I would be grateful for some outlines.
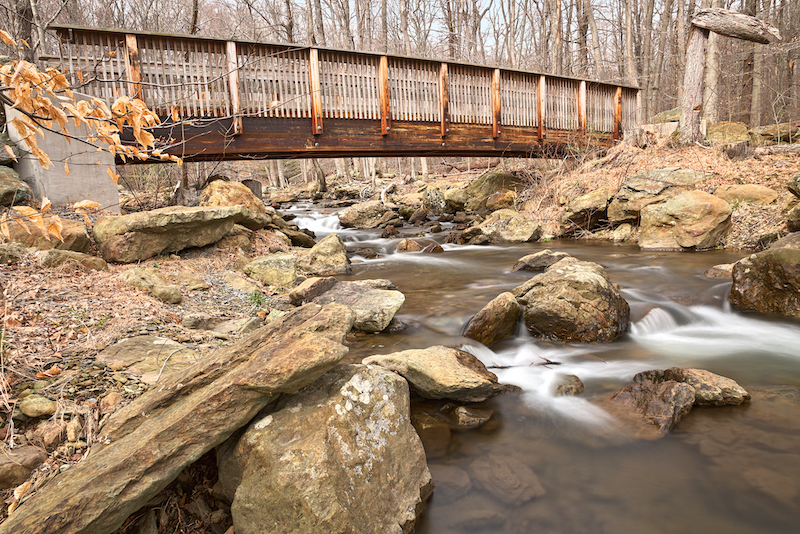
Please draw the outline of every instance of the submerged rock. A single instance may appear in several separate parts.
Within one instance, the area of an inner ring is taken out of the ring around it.
[[[501,294],[490,302],[468,321],[462,335],[475,340],[488,347],[500,339],[514,335],[520,314],[520,307],[512,293],[506,292]]]
[[[574,396],[578,395],[584,391],[584,385],[580,378],[574,375],[559,375],[556,379],[553,385],[552,390],[554,396]]]
[[[232,500],[231,511],[236,534],[259,534],[265,532],[291,532],[297,534],[372,532],[399,533],[413,531],[416,517],[433,488],[422,445],[409,420],[409,393],[407,383],[397,375],[381,368],[361,365],[345,365],[336,368],[306,388],[281,400],[274,410],[257,418],[239,440],[225,444],[219,451],[220,488]]]
[[[750,256],[736,263],[733,268],[733,284],[729,298],[732,307],[737,310],[748,311],[757,311],[763,313],[773,313],[800,319],[800,232],[796,232],[777,241],[767,250]]]
[[[570,257],[558,262],[513,291],[522,307],[525,324],[532,335],[564,342],[610,342],[627,331],[630,321],[630,307],[610,281],[604,269],[596,263],[579,261]]]
[[[481,402],[500,393],[502,388],[494,374],[488,371],[476,357],[464,351],[444,346],[436,346],[425,349],[413,349],[385,355],[371,356],[362,360],[364,364],[380,365],[403,376],[421,396],[430,399],[449,399],[467,402]]]
[[[517,506],[525,503],[535,498],[545,495],[546,491],[536,475],[529,467],[519,460],[513,457],[496,454],[490,454],[478,458],[471,463],[469,467],[471,478],[476,484],[496,497],[502,502]]]

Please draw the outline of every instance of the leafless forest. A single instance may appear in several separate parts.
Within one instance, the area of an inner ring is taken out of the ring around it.
[[[636,82],[643,91],[643,117],[677,106],[690,18],[700,7],[720,7],[755,15],[778,27],[784,39],[771,45],[759,45],[716,36],[708,48],[705,115],[711,120],[736,120],[753,126],[797,119],[800,107],[800,0],[686,0],[365,0],[194,0],[190,3],[171,0],[2,0],[2,25],[11,35],[25,39],[33,49],[19,52],[30,56],[55,51],[45,28],[51,22],[174,33],[189,33],[235,39],[322,45],[337,48],[380,51],[441,59],[448,58],[548,73],[591,77],[605,81]]]

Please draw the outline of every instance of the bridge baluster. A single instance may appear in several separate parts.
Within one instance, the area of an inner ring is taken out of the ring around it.
[[[320,80],[319,51],[314,47],[309,50],[309,78],[311,97],[311,104],[312,134],[319,135],[323,133],[322,110],[322,106]]]
[[[445,145],[444,138],[449,135],[450,131],[449,98],[448,69],[447,63],[441,63],[440,67],[439,82],[440,104],[441,131],[442,143],[443,147]]]
[[[500,69],[494,69],[492,81],[492,126],[493,138],[496,139],[501,133],[500,127],[501,123],[501,73]]]
[[[242,120],[239,90],[239,77],[236,42],[228,41],[226,44],[228,87],[230,107],[230,112],[232,117],[233,135],[239,135],[242,133]]]
[[[382,135],[389,135],[391,127],[391,108],[389,84],[389,79],[388,56],[381,56],[379,61],[378,82],[378,86],[380,105],[381,131]]]

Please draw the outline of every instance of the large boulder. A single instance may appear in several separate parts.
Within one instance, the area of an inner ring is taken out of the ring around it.
[[[490,302],[468,321],[463,332],[463,336],[477,341],[488,347],[500,339],[514,335],[520,314],[520,306],[512,293],[506,292],[501,294]]]
[[[596,263],[579,261],[573,258],[566,258],[553,265],[513,291],[523,308],[523,318],[528,329],[534,336],[565,342],[610,342],[627,331],[630,321],[630,307],[610,281],[604,269]]]
[[[731,209],[726,201],[702,191],[695,190],[678,195],[660,204],[650,205],[642,210],[641,232],[638,243],[642,250],[705,250],[714,248],[731,227]]]
[[[723,121],[718,123],[708,126],[707,130],[706,137],[713,145],[727,145],[750,141],[750,134],[747,124],[727,121]]]
[[[800,232],[795,232],[775,242],[768,250],[752,255],[737,262],[733,268],[733,283],[730,294],[730,303],[734,309],[744,311],[757,311],[762,313],[777,314],[800,319]]]
[[[696,184],[706,179],[704,172],[674,167],[668,167],[644,172],[635,175],[624,182],[619,191],[609,205],[607,211],[608,220],[617,223],[629,222],[634,223],[638,222],[641,210],[648,205],[662,202],[683,192],[693,189]]]
[[[257,257],[244,266],[243,270],[248,276],[265,284],[282,287],[293,286],[298,277],[297,268],[297,259],[294,255],[283,252],[277,252],[267,256]]]
[[[399,215],[380,201],[376,200],[359,203],[344,209],[337,213],[341,225],[346,228],[359,228],[366,229],[384,227],[388,224],[394,224],[395,218],[400,225]]]
[[[159,385],[112,415],[99,431],[105,446],[97,446],[87,458],[59,474],[46,489],[37,492],[0,525],[0,534],[28,532],[108,534],[119,528],[130,515],[139,509],[178,476],[183,469],[226,440],[237,430],[250,422],[257,413],[284,394],[292,393],[312,383],[338,363],[347,352],[343,342],[352,325],[353,316],[347,309],[337,305],[324,306],[307,305],[277,319],[233,345],[217,350],[214,354],[183,370],[166,377]]]
[[[501,209],[494,212],[480,224],[465,231],[465,235],[473,239],[478,236],[484,236],[493,242],[504,243],[522,243],[536,241],[541,237],[542,231],[540,222],[530,220],[514,210],[510,209]]]
[[[332,233],[313,246],[309,252],[298,260],[297,264],[297,268],[307,274],[315,276],[328,276],[338,274],[349,274],[351,271],[351,263],[346,253],[346,246],[336,233]]]
[[[96,221],[93,231],[98,248],[106,261],[127,263],[142,260],[162,254],[176,252],[187,248],[206,246],[217,242],[230,233],[235,223],[253,229],[265,227],[271,220],[268,215],[253,212],[242,206],[221,207],[215,208],[174,206],[145,212],[140,212],[118,217],[101,217]]]
[[[403,305],[405,298],[401,292],[393,289],[388,289],[388,285],[375,281],[366,280],[354,282],[338,282],[329,290],[314,298],[313,302],[320,304],[336,303],[346,306],[351,309],[355,316],[354,329],[363,332],[380,332],[387,328],[397,312]]]
[[[768,205],[775,201],[778,197],[778,193],[772,189],[767,187],[754,184],[745,184],[741,185],[724,185],[719,187],[714,191],[714,195],[726,201],[730,204],[746,202],[757,205]]]
[[[256,213],[266,214],[266,208],[264,202],[255,195],[247,186],[242,183],[222,180],[214,180],[203,190],[199,201],[201,206],[218,207],[225,207],[241,205],[245,207],[249,210]]]
[[[422,397],[430,399],[449,399],[465,402],[481,402],[501,392],[503,387],[497,382],[497,377],[486,369],[484,365],[473,355],[457,349],[444,346],[435,346],[425,349],[412,349],[385,355],[376,355],[363,359],[364,364],[379,365],[402,375]]]
[[[18,205],[27,199],[33,196],[31,189],[19,176],[15,170],[6,166],[0,165],[0,206]]]
[[[466,200],[465,207],[469,210],[476,210],[487,207],[487,201],[494,195],[508,191],[522,191],[528,186],[524,179],[512,173],[500,171],[489,171],[473,181],[466,189]]]
[[[14,218],[8,222],[7,226],[10,236],[10,241],[41,250],[49,250],[53,249],[74,251],[88,254],[91,248],[91,240],[86,225],[79,221],[60,218],[62,241],[48,232],[43,232],[41,228],[32,222],[30,218]],[[32,217],[36,218],[41,217],[45,228],[50,227],[56,217],[45,213]]]
[[[256,534],[272,532],[351,534],[355,532],[400,533],[413,531],[416,517],[433,488],[422,443],[410,423],[408,385],[401,377],[379,367],[345,364],[336,368],[296,394],[284,397],[274,409],[256,419],[237,441],[227,443],[218,450],[220,489],[232,500],[231,511],[236,534]]]
[[[625,417],[641,423],[650,428],[655,427],[661,436],[671,429],[696,405],[710,406],[739,405],[750,400],[750,394],[733,380],[701,369],[675,368],[664,370],[654,370],[642,372],[635,375],[632,384],[615,393],[610,402],[617,407]]]
[[[610,201],[615,194],[606,189],[601,188],[576,198],[568,203],[560,220],[560,223],[564,232],[569,234],[579,230],[592,230],[597,227],[600,222],[607,219],[607,209]]]

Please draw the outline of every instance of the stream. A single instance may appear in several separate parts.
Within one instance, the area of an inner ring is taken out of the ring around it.
[[[672,533],[676,532],[797,533],[800,516],[800,323],[730,311],[727,300],[731,282],[707,279],[701,274],[710,266],[740,260],[744,252],[714,251],[699,253],[642,252],[634,245],[569,240],[502,246],[465,246],[444,244],[444,254],[393,253],[402,236],[381,240],[379,230],[342,230],[334,213],[317,211],[307,204],[284,211],[295,214],[298,226],[315,231],[318,239],[331,232],[339,233],[351,252],[363,247],[381,254],[377,259],[354,258],[353,274],[343,279],[388,278],[407,298],[397,317],[409,327],[404,332],[350,336],[348,362],[359,362],[366,356],[434,345],[462,347],[493,368],[501,382],[520,386],[524,393],[497,396],[478,407],[495,411],[491,421],[476,430],[452,432],[445,454],[429,460],[429,465],[456,467],[470,474],[471,464],[481,457],[499,457],[521,466],[516,476],[537,479],[546,493],[521,503],[472,480],[471,487],[443,488],[441,480],[415,530],[419,534],[468,532],[505,533]],[[614,343],[602,345],[557,344],[531,338],[522,327],[514,337],[495,344],[491,350],[459,335],[465,322],[494,297],[522,283],[536,273],[508,271],[521,256],[548,248],[603,265],[631,307],[631,331]],[[655,441],[634,438],[599,402],[627,384],[637,372],[674,366],[701,368],[734,379],[751,393],[753,401],[742,406],[695,408],[665,438]],[[555,397],[549,392],[559,374],[577,374],[586,390],[578,397]],[[448,232],[443,233],[422,238],[441,241]],[[450,489],[458,491],[458,498],[444,498]]]

